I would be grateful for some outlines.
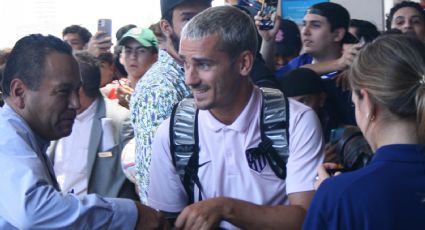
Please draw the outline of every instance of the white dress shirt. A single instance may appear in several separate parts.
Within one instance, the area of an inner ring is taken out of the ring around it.
[[[72,192],[77,195],[83,195],[87,194],[88,182],[87,159],[91,129],[98,102],[95,100],[87,109],[80,114],[78,114],[74,122],[72,132],[70,135],[61,139],[57,142],[56,151],[54,159],[54,168],[58,182],[63,192]]]

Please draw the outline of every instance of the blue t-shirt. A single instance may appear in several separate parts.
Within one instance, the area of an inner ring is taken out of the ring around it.
[[[425,229],[425,145],[400,145],[386,145],[378,149],[370,164],[363,169],[333,177],[324,181],[317,192],[308,211],[303,228],[304,230],[315,229],[398,229]]]

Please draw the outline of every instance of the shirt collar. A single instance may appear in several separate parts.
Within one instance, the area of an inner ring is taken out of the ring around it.
[[[98,102],[98,99],[95,99],[92,104],[85,110],[81,113],[76,116],[76,121],[78,121],[83,122],[88,120],[94,117],[94,113],[95,114]]]
[[[29,126],[25,119],[20,116],[8,103],[5,103],[3,107],[2,108],[2,115],[0,116],[8,116],[19,121],[19,125],[20,129],[24,129],[22,131],[27,133],[30,140],[28,141],[32,142],[35,140],[36,143],[32,144],[36,144],[40,152],[45,153],[46,150],[50,143],[51,142],[44,139],[33,131]]]
[[[388,161],[409,162],[414,162],[416,163],[421,162],[425,162],[425,145],[415,144],[394,144],[392,145],[388,145],[380,147],[376,152],[373,157],[371,163],[382,161]]]
[[[158,58],[158,62],[162,63],[163,64],[168,64],[173,66],[174,67],[183,71],[183,66],[179,65],[177,62],[166,50],[160,49],[158,52],[159,57]]]
[[[230,129],[238,132],[242,132],[246,131],[252,122],[257,122],[254,120],[259,110],[258,106],[262,106],[260,101],[258,101],[262,99],[260,89],[254,86],[249,101],[241,113],[233,123],[229,125],[226,125],[217,120],[209,111],[201,110],[200,113],[205,113],[206,123],[207,127],[216,132],[217,132],[224,128]]]

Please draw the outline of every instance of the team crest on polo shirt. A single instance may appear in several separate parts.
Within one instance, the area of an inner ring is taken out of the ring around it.
[[[258,172],[262,172],[262,171],[265,167],[267,164],[267,160],[264,154],[262,154],[259,150],[258,152],[258,148],[252,148],[247,150],[246,151],[246,156],[248,163],[249,167],[254,170]]]

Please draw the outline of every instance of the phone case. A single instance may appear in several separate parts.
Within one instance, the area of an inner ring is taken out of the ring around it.
[[[273,28],[274,26],[277,10],[278,0],[262,0],[261,17],[262,15],[265,19],[262,20],[260,25],[259,28],[263,30],[269,30]]]
[[[99,19],[98,22],[98,31],[101,31],[107,33],[110,37],[112,33],[112,23],[111,19]]]

